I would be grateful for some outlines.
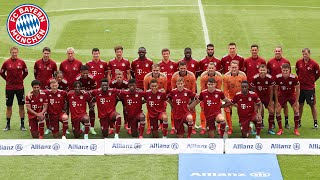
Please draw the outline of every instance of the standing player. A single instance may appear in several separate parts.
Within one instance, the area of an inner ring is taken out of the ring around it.
[[[273,135],[275,134],[272,129],[272,127],[274,123],[274,105],[273,96],[274,80],[270,74],[267,74],[267,66],[264,64],[260,64],[259,69],[259,73],[253,76],[253,79],[249,87],[253,87],[254,91],[256,92],[262,103],[268,110],[269,114],[268,121],[269,124],[268,133]],[[263,126],[264,114],[264,109],[263,107],[261,113],[262,120],[262,124]]]
[[[33,80],[31,84],[33,91],[29,94],[33,94],[29,97],[28,95],[26,98],[26,107],[28,115],[30,130],[32,137],[35,138],[43,139],[44,131],[44,114],[47,110],[48,101],[46,96],[45,93],[40,92],[40,84],[41,84],[39,80]]]
[[[116,111],[117,95],[118,95],[120,91],[116,89],[109,88],[108,78],[105,78],[101,80],[101,88],[93,90],[92,93],[93,99],[97,104],[98,112],[98,116],[100,120],[100,124],[103,137],[107,139],[109,132],[108,134],[109,125],[114,123],[115,121],[116,125],[116,132],[114,138],[119,138],[119,134],[121,125],[121,118],[120,114]]]
[[[280,135],[283,134],[282,124],[281,119],[281,110],[283,106],[289,102],[293,109],[294,113],[294,121],[295,125],[294,132],[295,135],[299,136],[300,134],[298,130],[299,124],[299,102],[298,102],[300,94],[300,84],[298,78],[294,75],[289,72],[291,68],[289,64],[286,63],[281,66],[281,69],[282,73],[277,75],[276,74],[275,85],[275,97],[276,115],[277,123],[278,121],[279,130],[276,135]]]
[[[24,98],[24,88],[23,81],[28,74],[28,70],[26,65],[24,61],[22,59],[18,58],[18,48],[13,46],[10,50],[11,58],[7,59],[3,64],[1,68],[0,73],[1,77],[6,81],[6,86],[5,90],[6,98],[6,107],[7,105],[6,114],[6,121],[7,119],[6,127],[2,130],[7,131],[11,129],[10,124],[10,122],[12,114],[12,108],[14,97],[15,94],[16,96],[18,101],[19,109],[19,114],[21,119],[21,123],[20,130],[25,131],[26,131],[24,124],[24,119],[25,115],[24,106],[25,103]]]
[[[222,67],[221,72],[225,74],[225,73],[229,72],[230,68],[231,61],[236,60],[239,62],[239,67],[240,71],[243,71],[244,58],[242,56],[238,55],[236,51],[237,49],[236,44],[233,42],[232,42],[228,44],[229,54],[225,55],[221,60],[221,65]]]
[[[251,48],[250,51],[252,55],[248,58],[244,60],[244,65],[243,69],[247,77],[249,84],[250,85],[253,80],[254,75],[258,74],[259,72],[260,63],[261,64],[266,64],[266,61],[258,55],[259,49],[258,45],[254,44],[250,46],[252,47]]]
[[[190,138],[191,136],[194,121],[193,120],[192,114],[190,112],[188,108],[188,104],[193,100],[195,96],[194,92],[186,88],[184,83],[185,79],[183,77],[179,77],[178,79],[177,77],[176,84],[177,88],[173,89],[169,94],[168,96],[168,100],[169,104],[173,107],[174,115],[174,123],[176,131],[177,137],[179,138],[183,138],[185,132],[184,128],[184,124],[187,124],[188,128],[188,133],[187,137]]]
[[[240,124],[241,122],[241,129],[242,137],[244,138],[248,138],[250,130],[250,122],[254,122],[256,129],[256,138],[260,140],[261,124],[261,111],[262,107],[261,102],[257,94],[251,91],[249,91],[249,85],[247,81],[242,81],[241,84],[241,91],[236,94],[231,101],[231,103],[237,106],[238,113]],[[226,103],[225,106],[229,106],[229,103]]]
[[[63,72],[59,70],[55,72],[54,73],[54,77],[49,79],[46,84],[46,88],[45,86],[46,89],[51,89],[50,85],[51,80],[55,80],[57,81],[59,86],[58,85],[58,89],[66,91],[69,91],[69,88],[67,80],[64,78],[63,73]]]
[[[235,60],[232,60],[230,64],[230,71],[227,73],[225,75],[223,79],[224,91],[224,93],[228,99],[233,99],[236,94],[237,93],[241,91],[241,89],[242,81],[246,80],[246,76],[244,72],[240,71],[239,70],[239,61]],[[228,133],[230,136],[233,132],[232,123],[231,117],[232,109],[231,107],[227,107],[225,108],[225,112],[227,123],[229,128]]]
[[[139,130],[139,138],[143,138],[143,134],[145,125],[145,116],[143,113],[142,108],[144,93],[142,90],[137,88],[135,79],[130,79],[128,85],[129,89],[121,92],[120,91],[119,98],[123,101],[124,105],[125,110],[126,108],[128,119],[129,127],[132,127],[128,131],[129,134],[132,134],[132,137],[138,137],[138,128]]]
[[[199,65],[198,61],[192,58],[192,52],[191,48],[188,47],[184,49],[184,53],[185,57],[179,61],[179,63],[181,62],[185,62],[187,66],[187,70],[192,72],[196,77],[196,78],[201,75],[200,68],[199,70]]]
[[[275,57],[271,59],[267,62],[267,66],[268,72],[275,80],[276,76],[276,75],[281,74],[281,66],[285,63],[289,64],[290,66],[290,62],[286,58],[282,57],[282,52],[283,54],[282,48],[281,46],[277,46],[274,51]],[[284,107],[285,123],[285,128],[289,129],[290,127],[288,121],[288,107],[285,103],[283,109]],[[274,90],[276,90],[275,88]]]
[[[116,71],[119,70],[122,72],[123,72],[124,79],[130,79],[130,63],[127,59],[123,58],[123,47],[121,46],[116,46],[114,49],[116,56],[115,58],[110,60],[108,66],[108,77],[109,83],[110,81],[116,78]]]
[[[221,90],[217,89],[216,88],[217,83],[215,79],[213,78],[209,78],[207,82],[207,89],[203,90],[200,94],[198,99],[190,104],[189,108],[193,108],[198,104],[201,102],[203,103],[203,109],[206,120],[206,125],[208,130],[208,134],[209,138],[214,138],[214,130],[216,130],[215,123],[216,122],[221,125],[220,126],[220,137],[222,138],[224,134],[226,125],[224,117],[221,112],[221,109],[222,105],[221,100],[226,101],[224,102],[229,102],[229,101]]]
[[[300,84],[300,88],[299,107],[299,127],[301,124],[301,119],[303,111],[304,103],[305,100],[310,107],[314,121],[314,128],[318,128],[317,117],[316,101],[315,90],[315,81],[319,79],[320,74],[319,73],[319,64],[314,60],[310,58],[310,49],[305,47],[302,51],[303,58],[299,59],[296,63],[296,73],[297,73]]]
[[[108,72],[108,66],[106,62],[100,59],[100,50],[97,48],[93,48],[92,51],[92,57],[94,58],[85,64],[89,67],[89,72],[93,77],[93,78],[97,84],[97,88],[100,88],[100,84],[101,80],[102,79],[106,77]]]
[[[75,51],[73,47],[68,47],[67,50],[67,59],[63,61],[60,65],[59,70],[61,70],[68,83],[69,89],[72,89],[73,87],[73,83],[76,76],[80,73],[80,69],[82,65],[81,61],[75,59],[74,54],[75,56]]]
[[[213,62],[215,66],[217,71],[221,71],[221,64],[220,60],[215,57],[214,54],[214,45],[212,44],[208,44],[207,47],[207,56],[203,59],[200,61],[199,62],[199,66],[201,73],[201,74],[205,71],[206,71],[208,66],[210,62]]]
[[[81,92],[82,86],[81,82],[77,81],[73,82],[74,91],[70,91],[67,96],[67,101],[70,109],[71,119],[72,126],[75,139],[76,138],[80,138],[81,131],[80,130],[80,122],[84,124],[85,128],[84,135],[84,139],[88,139],[88,134],[90,126],[89,116],[88,116],[86,111],[87,107],[87,103],[91,101],[90,95],[86,92],[82,91]]]
[[[47,80],[53,77],[55,71],[57,71],[57,66],[55,62],[51,59],[50,60],[51,49],[48,47],[44,47],[42,51],[43,53],[43,57],[35,62],[34,67],[34,77],[41,82],[41,89],[44,90],[47,83]]]
[[[163,138],[167,138],[168,118],[166,112],[166,101],[167,99],[165,91],[161,90],[159,90],[159,83],[156,79],[152,79],[150,82],[150,89],[147,90],[145,94],[145,99],[147,104],[148,114],[150,121],[151,126],[152,134],[154,138],[158,138],[158,127],[159,129],[158,122],[159,120],[163,121]]]
[[[143,85],[144,76],[150,72],[153,64],[153,61],[145,56],[146,54],[147,53],[145,48],[144,47],[140,47],[138,50],[139,58],[135,59],[131,64],[131,73],[132,77],[136,79],[136,82],[137,88],[142,89],[144,88]]]

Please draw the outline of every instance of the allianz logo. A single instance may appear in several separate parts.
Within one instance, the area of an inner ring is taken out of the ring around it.
[[[97,144],[84,145],[80,144],[69,144],[68,147],[68,149],[77,150],[87,150],[96,151],[98,148]]]
[[[188,143],[187,148],[194,149],[207,149],[214,150],[216,149],[216,145],[215,143],[205,144],[197,144],[193,143],[195,144],[189,144]]]
[[[112,146],[113,149],[135,149],[137,150],[142,148],[142,145],[139,143],[130,144],[126,143],[113,143]]]
[[[270,177],[271,175],[271,173],[265,172],[254,172],[250,173],[240,172],[193,172],[189,175],[192,177],[249,177],[247,176],[256,177]]]
[[[179,144],[177,143],[153,143],[149,145],[149,148],[152,149],[171,149],[175,150],[179,149]]]
[[[51,149],[56,151],[60,149],[60,145],[57,143],[53,143],[55,144],[50,145],[52,144],[31,144],[31,149],[40,150],[44,150],[48,149],[51,150]]]

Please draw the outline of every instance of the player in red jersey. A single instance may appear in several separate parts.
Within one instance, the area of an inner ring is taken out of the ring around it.
[[[55,72],[54,73],[54,77],[49,79],[46,84],[46,87],[45,88],[49,90],[50,89],[51,89],[50,85],[51,80],[55,80],[53,79],[57,80],[58,84],[59,84],[58,89],[65,91],[69,91],[69,88],[67,80],[64,78],[63,73],[63,72],[59,70]]]
[[[214,138],[214,130],[216,130],[215,123],[216,122],[221,125],[220,126],[220,137],[222,138],[224,134],[225,130],[226,124],[223,114],[221,112],[222,105],[221,100],[226,101],[224,102],[229,102],[229,101],[221,90],[217,89],[216,88],[217,83],[215,79],[213,78],[209,78],[207,82],[207,89],[206,89],[202,91],[197,99],[189,105],[189,109],[194,107],[201,102],[203,102],[203,108],[206,120],[206,125],[208,130],[208,134],[209,138]]]
[[[82,65],[80,69],[81,73],[76,76],[75,81],[80,81],[82,85],[82,90],[88,91],[87,92],[97,88],[96,87],[97,83],[96,82],[91,74],[89,74],[89,67],[86,65]],[[94,112],[95,104],[90,102],[88,103],[89,107],[89,111],[90,123],[91,125],[90,130],[91,134],[95,135],[97,134],[94,129],[95,121],[95,110]]]
[[[51,59],[50,60],[51,49],[48,47],[44,47],[42,51],[43,53],[43,57],[35,62],[34,67],[34,73],[35,79],[38,79],[41,83],[41,89],[44,90],[47,83],[47,80],[53,77],[55,71],[57,71],[57,66],[55,62]]]
[[[180,76],[177,80],[176,84],[177,88],[173,89],[169,94],[168,96],[168,100],[169,104],[173,107],[174,115],[174,123],[176,131],[177,137],[179,138],[183,138],[185,132],[184,128],[184,124],[187,124],[188,128],[188,136],[186,137],[190,138],[192,133],[193,123],[193,117],[188,108],[188,104],[194,99],[195,95],[195,93],[188,89],[184,88],[184,78]]]
[[[275,80],[276,76],[276,75],[281,74],[281,67],[284,63],[288,63],[290,66],[290,62],[286,58],[282,57],[282,52],[283,54],[282,48],[281,46],[277,46],[274,51],[275,57],[271,59],[267,62],[267,66],[268,72]],[[289,129],[290,127],[288,121],[288,107],[286,103],[284,106],[285,124],[285,128]],[[276,90],[275,88],[274,90]]]
[[[272,127],[274,123],[274,109],[273,92],[274,84],[275,84],[274,80],[270,74],[267,74],[267,66],[264,64],[260,64],[259,69],[259,73],[253,76],[253,79],[249,87],[253,87],[254,91],[256,92],[262,103],[268,110],[269,114],[268,121],[269,124],[268,133],[273,135],[275,134],[272,129]],[[263,107],[261,113],[262,120],[262,124],[263,126],[264,113],[264,109]]]
[[[289,72],[291,68],[289,64],[286,63],[281,66],[282,72],[281,74],[276,75],[275,83],[275,96],[276,114],[276,118],[278,123],[279,129],[279,130],[276,135],[280,135],[283,134],[282,124],[281,119],[281,110],[283,106],[289,102],[293,109],[294,113],[294,121],[295,125],[294,132],[295,135],[299,136],[300,134],[298,130],[299,124],[299,102],[298,102],[300,94],[300,84],[298,78],[294,75]]]
[[[315,81],[319,79],[320,74],[319,69],[319,64],[314,60],[309,57],[311,53],[309,48],[304,48],[302,51],[303,58],[299,59],[296,63],[296,73],[297,73],[300,84],[300,88],[299,107],[299,116],[300,114],[299,123],[299,128],[301,125],[301,117],[303,112],[304,102],[305,101],[309,104],[312,114],[314,121],[314,128],[318,129],[317,116],[316,102],[315,89]]]
[[[122,72],[125,79],[129,79],[131,78],[130,73],[130,63],[127,59],[123,58],[123,47],[121,46],[116,46],[114,49],[116,57],[115,58],[110,60],[108,66],[108,78],[109,82],[114,79],[116,78],[116,71],[120,70]]]
[[[259,73],[259,68],[260,64],[266,64],[266,61],[258,55],[259,49],[258,45],[254,44],[251,46],[250,53],[251,51],[251,57],[248,58],[244,60],[244,65],[243,69],[246,75],[247,75],[247,79],[250,85],[253,79],[253,76]]]
[[[38,80],[33,80],[31,84],[32,88],[33,89],[31,93],[32,95],[26,97],[26,107],[28,115],[30,130],[32,137],[35,138],[43,139],[44,131],[44,114],[47,110],[48,102],[45,93],[41,92],[40,93],[40,88],[41,82]]]
[[[89,117],[86,112],[87,106],[86,106],[88,102],[91,102],[92,97],[90,97],[89,93],[80,90],[82,89],[82,85],[80,81],[75,81],[73,84],[73,88],[74,90],[69,92],[67,96],[67,100],[70,110],[71,117],[71,121],[73,129],[74,136],[75,138],[79,138],[81,133],[80,128],[80,122],[84,124],[85,128],[84,133],[84,139],[88,139],[88,133],[90,128],[90,124]]]
[[[213,62],[215,66],[217,71],[221,71],[221,64],[220,60],[215,57],[214,54],[214,45],[212,44],[208,44],[207,47],[207,56],[200,61],[199,62],[199,68],[201,72],[201,74],[205,71],[206,71],[210,62]]]
[[[139,57],[140,58],[135,59],[131,64],[131,74],[134,79],[135,77],[137,84],[136,82],[137,88],[144,90],[143,89],[143,84],[144,76],[150,72],[151,72],[153,63],[153,61],[145,56],[146,54],[147,53],[145,48],[144,47],[140,47],[138,51]]]
[[[64,76],[66,79],[68,83],[69,89],[72,89],[73,87],[73,83],[76,76],[80,73],[80,69],[82,65],[81,61],[75,59],[74,54],[75,56],[75,52],[74,48],[70,47],[68,48],[67,49],[67,59],[63,61],[60,65],[59,70],[61,70],[63,72]]]
[[[108,134],[109,125],[114,123],[115,121],[116,125],[116,132],[114,136],[114,138],[119,138],[119,134],[121,125],[121,117],[119,113],[116,110],[117,97],[120,91],[116,89],[109,88],[108,78],[105,78],[101,80],[101,88],[93,90],[91,94],[92,94],[93,98],[93,102],[95,101],[97,104],[98,112],[98,116],[100,120],[100,124],[103,137],[107,139],[109,132]]]
[[[145,115],[143,114],[142,107],[143,102],[144,92],[136,87],[136,80],[132,78],[132,79],[129,80],[129,84],[128,85],[129,89],[124,91],[120,91],[119,98],[123,101],[124,105],[125,110],[126,108],[128,119],[129,127],[132,127],[128,131],[129,134],[132,134],[132,137],[136,137],[143,138],[144,129],[145,125]],[[139,134],[138,132],[139,129]]]
[[[63,126],[62,127],[62,139],[66,139],[66,134],[68,127],[68,115],[66,114],[67,108],[67,92],[62,90],[57,89],[59,85],[57,81],[58,80],[53,79],[50,81],[50,85],[51,89],[49,90],[45,90],[44,93],[46,94],[48,101],[48,107],[47,111],[50,121],[52,132],[54,138],[58,138],[59,134],[59,122],[62,122]]]
[[[108,71],[108,67],[107,62],[104,61],[100,59],[100,50],[97,48],[93,48],[92,51],[92,57],[94,58],[85,64],[89,67],[89,72],[93,77],[93,78],[97,84],[97,88],[100,88],[100,83],[101,79],[105,78],[107,75]]]
[[[196,77],[196,78],[201,75],[201,72],[199,68],[199,62],[196,60],[192,58],[192,52],[191,48],[188,47],[184,49],[184,55],[185,55],[183,59],[182,59],[177,63],[181,62],[185,62],[187,65],[187,70],[193,72]]]
[[[166,112],[166,101],[167,99],[165,91],[159,89],[158,81],[156,79],[152,79],[150,82],[150,89],[146,91],[145,96],[146,104],[147,102],[148,115],[150,119],[151,128],[152,134],[154,138],[158,138],[158,127],[159,129],[158,122],[159,120],[163,121],[163,138],[167,138],[168,118]]]
[[[7,59],[3,64],[1,68],[0,73],[1,77],[6,81],[5,95],[6,93],[6,121],[7,119],[6,127],[2,130],[6,131],[10,130],[10,122],[12,114],[12,108],[14,97],[15,94],[16,96],[18,101],[19,109],[19,114],[21,119],[21,123],[20,130],[25,131],[26,131],[24,124],[24,119],[25,115],[24,106],[25,101],[24,100],[24,88],[23,81],[28,74],[28,70],[26,65],[24,61],[22,59],[18,58],[18,48],[13,46],[10,50],[11,58]]]
[[[242,71],[243,71],[243,67],[244,59],[242,56],[238,55],[236,51],[237,49],[236,44],[232,42],[228,44],[229,54],[225,55],[221,60],[221,64],[222,68],[220,72],[224,74],[228,72],[229,72],[230,69],[229,68],[231,61],[236,60],[239,62],[239,70]]]

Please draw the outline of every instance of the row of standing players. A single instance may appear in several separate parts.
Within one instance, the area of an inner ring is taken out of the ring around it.
[[[307,47],[302,50],[303,58],[299,59],[296,64],[297,77],[290,73],[290,64],[282,55],[282,47],[275,47],[275,57],[267,62],[258,55],[259,49],[257,45],[251,45],[252,56],[244,60],[241,56],[236,53],[236,43],[229,43],[229,53],[220,60],[214,57],[214,47],[211,43],[207,45],[207,56],[202,60],[198,62],[191,57],[192,52],[190,48],[185,48],[185,57],[177,63],[170,60],[170,49],[162,49],[163,60],[157,65],[153,65],[153,61],[146,57],[146,49],[142,47],[138,50],[139,57],[131,63],[122,57],[123,50],[121,46],[115,47],[116,57],[107,63],[101,60],[99,49],[95,48],[92,51],[93,59],[83,66],[81,62],[74,57],[75,53],[73,48],[67,48],[67,54],[68,58],[61,63],[59,72],[55,62],[50,59],[51,50],[47,47],[43,49],[43,58],[35,62],[34,69],[35,78],[40,81],[40,89],[49,89],[51,80],[57,79],[59,89],[68,90],[75,89],[72,82],[79,81],[85,91],[90,91],[101,86],[101,80],[106,77],[111,87],[119,88],[120,83],[129,85],[127,79],[135,78],[137,88],[146,90],[150,88],[150,81],[156,78],[159,89],[164,89],[169,96],[172,88],[176,88],[178,79],[183,79],[184,87],[196,94],[196,78],[200,76],[201,91],[205,89],[210,77],[214,79],[216,88],[220,89],[223,81],[225,99],[233,99],[241,90],[242,84],[249,84],[249,89],[254,89],[257,94],[269,111],[269,133],[273,135],[274,117],[275,113],[279,127],[278,136],[283,133],[280,113],[283,106],[285,110],[286,128],[288,125],[286,107],[288,101],[294,108],[295,134],[300,135],[297,128],[300,124],[304,100],[311,106],[314,122],[314,127],[317,128],[317,112],[315,106],[315,82],[319,77],[319,65],[310,58],[310,51]],[[16,93],[18,101],[21,120],[21,130],[25,130],[24,125],[24,94],[23,79],[29,74],[25,63],[17,57],[18,49],[14,47],[10,49],[11,57],[5,61],[1,69],[1,75],[6,81],[7,126],[4,130],[10,130],[10,120],[12,112],[13,97]],[[45,112],[43,106],[32,106],[32,101],[26,101],[29,119],[35,119],[34,123],[29,123],[32,132],[35,131],[33,137],[38,137],[42,132],[44,124],[42,118],[47,120],[47,128],[52,130],[55,137],[59,131],[59,120],[67,123],[67,115],[58,113],[46,113],[50,116],[46,118],[41,112]],[[196,115],[190,104],[185,110],[184,115],[191,113],[192,116],[180,117],[179,108],[183,101],[171,97],[169,101],[172,107],[171,119],[172,127],[171,134],[176,132],[178,136],[182,134],[181,122],[192,119],[192,123],[187,123],[191,128],[189,136],[196,133],[194,129]],[[217,116],[217,112],[211,109],[206,114],[207,105],[211,106],[212,98],[201,102],[201,134],[205,133],[207,126],[209,136],[212,137],[215,126],[210,127],[212,116],[219,124],[219,134],[224,128],[222,115]],[[130,106],[134,104],[132,99],[127,99],[129,108],[124,108],[124,116],[126,127],[129,133],[136,135],[136,130],[130,129],[132,118],[141,120],[139,128],[144,128],[144,115],[129,114]],[[248,113],[252,118],[245,117],[246,122],[239,122],[243,127],[250,120],[254,121],[257,126],[257,133],[259,133],[259,124],[263,125],[263,108],[258,108],[260,103],[256,104],[252,113]],[[80,120],[88,118],[80,118],[72,113],[72,104],[77,108],[82,105],[69,101],[72,122],[73,126],[75,137],[79,137],[80,127]],[[85,138],[90,130],[94,135],[94,102],[89,102],[89,123],[84,123]],[[156,138],[158,130],[148,107],[147,119],[148,123],[147,133],[152,132]],[[231,108],[225,107],[226,120],[229,128],[228,134],[232,134]],[[163,130],[167,128],[167,115],[161,112],[157,118],[166,122],[159,124]],[[100,120],[104,118],[116,121],[121,115],[114,115],[107,117],[99,116]],[[253,107],[242,103],[238,107],[238,111],[242,109],[247,110]],[[48,97],[48,111],[55,100]],[[247,137],[247,128],[242,127],[242,132],[243,137]],[[107,137],[106,128],[101,123],[103,135]],[[282,72],[286,69],[280,67],[287,64],[289,68],[288,72]],[[224,106],[230,105],[228,100]],[[116,124],[116,131],[120,123]],[[225,73],[223,79],[221,73]],[[153,105],[157,103],[149,102]],[[239,117],[239,121],[244,118]],[[112,128],[114,123],[110,123]],[[126,101],[123,101],[125,107]],[[73,90],[70,94],[75,93]]]

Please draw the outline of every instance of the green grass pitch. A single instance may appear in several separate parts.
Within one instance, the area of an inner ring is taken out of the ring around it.
[[[133,1],[129,0],[117,1],[113,0],[105,1],[91,0],[90,2],[71,0],[50,0],[36,1],[32,0],[27,3],[37,4],[47,12],[50,20],[50,31],[45,40],[35,47],[25,47],[19,46],[20,57],[26,60],[29,70],[29,74],[25,81],[26,92],[31,90],[30,83],[33,79],[33,62],[41,57],[41,51],[44,46],[49,46],[53,51],[51,57],[59,63],[66,58],[65,52],[66,48],[71,46],[76,49],[76,57],[84,63],[91,59],[91,48],[96,47],[101,48],[101,56],[105,61],[114,57],[113,48],[116,44],[124,46],[124,56],[130,60],[137,58],[137,49],[141,46],[147,47],[147,56],[157,62],[161,59],[161,49],[165,47],[170,48],[172,60],[178,60],[183,57],[183,48],[192,47],[194,58],[200,60],[206,55],[205,42],[197,0],[165,0],[161,1],[149,0]],[[318,33],[320,16],[320,2],[316,0],[302,1],[289,1],[263,0],[259,1],[247,0],[202,0],[210,40],[215,46],[215,56],[220,58],[227,53],[227,44],[233,41],[237,43],[238,53],[245,57],[250,56],[249,48],[254,42],[260,46],[260,55],[267,60],[273,57],[273,48],[278,45],[283,46],[284,55],[294,65],[297,59],[301,57],[301,49],[308,46],[311,50],[312,56],[317,61],[320,55],[320,33]],[[129,156],[34,156],[0,157],[0,179],[88,179],[160,179],[178,179],[178,156],[160,156],[141,155]],[[320,179],[317,171],[319,156],[289,156],[279,155],[278,158],[284,179]],[[13,8],[26,2],[21,0],[10,1],[0,0],[0,65],[9,55],[9,48],[16,45],[10,38],[6,30],[7,17]],[[0,139],[30,139],[30,133],[18,131],[19,123],[18,108],[15,104],[13,108],[12,130],[8,132],[0,132]],[[313,124],[310,108],[305,106],[302,122],[301,138],[320,138],[320,132],[312,129]],[[0,107],[0,128],[5,127],[5,98],[4,94],[5,81],[0,79],[0,99],[2,103]],[[293,129],[286,130],[282,138],[294,138]],[[266,130],[262,130],[261,138],[279,138],[267,134]],[[235,132],[231,137],[239,137],[239,126],[235,123]],[[119,137],[124,138],[129,137],[123,129]],[[293,114],[290,108],[290,125],[293,126]],[[101,138],[99,134],[89,138]],[[98,124],[95,129],[100,133]],[[198,134],[193,137],[203,137]],[[45,138],[52,138],[50,134]],[[234,114],[232,119],[237,119]],[[122,112],[119,105],[118,110]],[[55,176],[59,173],[59,177]]]

